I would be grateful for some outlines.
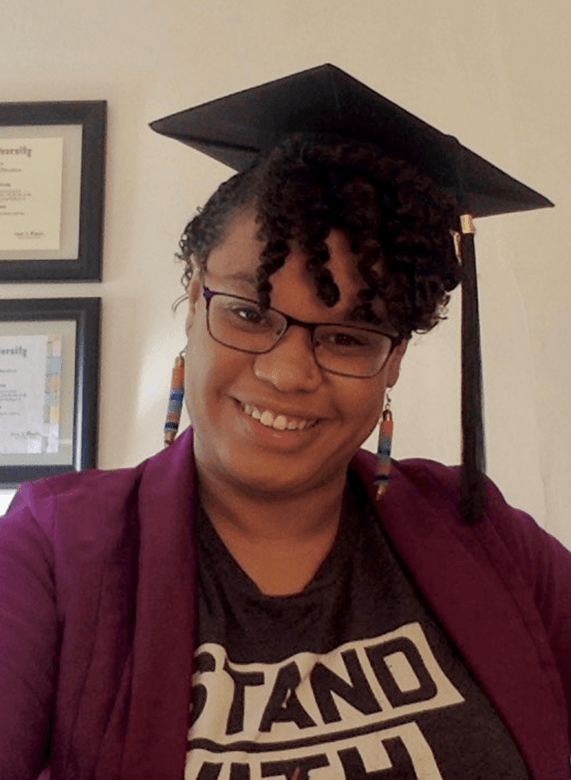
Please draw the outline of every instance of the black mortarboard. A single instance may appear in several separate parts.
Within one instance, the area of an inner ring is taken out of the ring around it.
[[[481,474],[484,469],[484,457],[480,349],[474,245],[470,218],[532,209],[554,205],[550,201],[464,147],[453,137],[442,133],[385,98],[333,65],[326,64],[206,103],[152,122],[152,129],[182,142],[240,171],[249,167],[259,153],[269,151],[283,138],[294,133],[324,134],[376,146],[384,156],[407,161],[429,176],[438,188],[455,199],[462,219],[462,378],[463,484],[464,517],[474,521],[481,513],[482,487]]]

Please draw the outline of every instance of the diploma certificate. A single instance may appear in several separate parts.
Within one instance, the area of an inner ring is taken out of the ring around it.
[[[27,138],[0,138],[0,251],[15,250],[59,250],[61,241],[62,209],[63,137],[31,137]]]
[[[0,336],[0,454],[24,454],[57,453],[60,439],[60,393],[62,360],[60,335],[23,335],[19,336]]]

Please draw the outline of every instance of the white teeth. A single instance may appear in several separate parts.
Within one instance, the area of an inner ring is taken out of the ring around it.
[[[245,413],[257,420],[264,426],[273,428],[277,430],[282,431],[286,429],[291,430],[302,430],[313,424],[313,421],[288,419],[284,414],[275,414],[268,410],[261,411],[256,407],[251,404],[246,404],[243,406]]]
[[[288,422],[285,416],[281,415],[277,415],[274,421],[272,426],[278,430],[285,430],[287,426]]]

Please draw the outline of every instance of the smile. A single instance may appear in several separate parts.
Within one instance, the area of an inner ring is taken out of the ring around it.
[[[251,404],[241,405],[245,413],[259,422],[266,427],[272,428],[279,431],[288,430],[304,430],[316,424],[317,420],[313,419],[306,419],[290,417],[265,409],[260,409]]]

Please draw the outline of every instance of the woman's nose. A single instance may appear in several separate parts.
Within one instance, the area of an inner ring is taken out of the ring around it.
[[[323,380],[322,371],[316,362],[313,350],[311,334],[301,326],[292,325],[272,350],[266,353],[257,355],[254,364],[254,372],[256,377],[261,380],[270,383],[281,392],[312,391],[318,388]]]

